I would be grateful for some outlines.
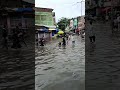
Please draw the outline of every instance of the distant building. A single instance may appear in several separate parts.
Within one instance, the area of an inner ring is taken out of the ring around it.
[[[80,32],[80,30],[84,29],[85,25],[85,20],[84,16],[78,16],[78,17],[70,19],[70,23],[69,27],[74,33],[79,32]]]
[[[53,11],[53,9],[47,8],[37,8],[36,6],[35,11],[35,25],[40,26],[45,26],[49,28],[50,29],[55,29],[56,28],[55,23],[55,16],[52,15],[54,15],[52,11]]]
[[[78,17],[78,31],[79,31],[85,28],[85,20],[84,16],[80,17],[82,16]]]
[[[36,30],[40,33],[38,33],[40,37],[38,38],[42,38],[43,37],[47,40],[49,40],[53,35],[54,37],[54,35],[56,32],[56,27],[55,16],[55,12],[54,14],[53,9],[49,8],[44,8],[36,7],[35,10],[35,22]]]

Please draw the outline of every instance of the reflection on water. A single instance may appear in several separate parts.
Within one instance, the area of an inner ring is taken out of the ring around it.
[[[0,54],[1,52],[0,57],[0,90],[24,90],[26,88],[32,88],[30,89],[29,90],[33,89],[34,88],[33,84],[34,85],[33,81],[34,73],[34,52],[33,48],[32,50],[27,50],[29,49],[23,50],[24,49],[20,50],[19,49],[17,50],[7,50],[9,51],[0,50]]]
[[[85,72],[84,74],[85,68],[85,56],[84,58],[85,53],[85,49],[84,42],[81,42],[81,39],[77,37],[76,38],[76,42],[74,46],[72,45],[71,40],[66,46],[58,47],[57,44],[59,42],[55,41],[50,43],[43,47],[40,47],[37,49],[36,56],[35,68],[36,68],[35,72],[36,76],[35,80],[36,84],[36,90],[84,90],[84,80]],[[66,85],[63,87],[61,86]]]

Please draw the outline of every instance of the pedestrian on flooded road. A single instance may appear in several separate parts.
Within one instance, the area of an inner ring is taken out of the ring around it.
[[[60,37],[59,39],[58,46],[61,47],[62,43],[62,38]]]
[[[13,44],[11,48],[16,48],[14,49],[21,48],[22,47],[20,43],[19,37],[18,33],[19,35],[19,30],[18,26],[16,26],[16,30],[13,30],[13,35],[12,36],[13,40]]]
[[[40,41],[40,46],[44,46],[44,41],[43,36]]]
[[[25,34],[23,30],[22,29],[18,35],[21,43],[22,41],[27,48],[27,45],[25,41],[24,36]]]
[[[114,22],[113,27],[114,31],[118,31],[118,25],[117,18],[114,18]]]
[[[68,38],[69,41],[71,39],[71,35],[69,35]]]
[[[72,45],[75,45],[75,38],[73,34],[71,37]]]
[[[63,44],[61,45],[66,46],[66,41],[64,36],[63,39]]]
[[[68,34],[66,34],[66,40],[68,40]]]
[[[120,31],[120,15],[117,16],[118,27],[118,31]]]
[[[4,27],[2,29],[2,38],[3,36],[2,41],[3,48],[9,49],[8,48],[8,41],[7,37],[8,35],[7,30],[5,24]]]
[[[69,34],[67,34],[66,37],[67,44],[68,46],[69,38]]]
[[[89,38],[91,43],[94,43],[95,41],[95,34],[93,26],[92,21],[90,21],[89,30]]]

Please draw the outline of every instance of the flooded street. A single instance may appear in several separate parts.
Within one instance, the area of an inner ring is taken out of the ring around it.
[[[34,88],[34,78],[33,80],[34,76],[34,49],[29,49],[28,51],[28,47],[27,49],[15,50],[14,49],[10,50],[6,51],[8,50],[1,50],[0,53],[1,53],[0,58],[0,90],[33,90]]]
[[[52,41],[45,46],[43,47],[39,47],[39,49],[36,49],[36,53],[35,70],[35,84],[36,90],[85,90],[85,71],[85,44],[84,40],[81,39],[80,36],[76,36],[75,39],[76,39],[75,46],[72,46],[71,41],[69,41],[67,46],[65,48],[63,47],[60,48],[57,46],[58,42],[56,41]]]

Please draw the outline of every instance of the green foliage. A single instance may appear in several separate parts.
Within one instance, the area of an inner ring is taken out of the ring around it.
[[[58,22],[57,24],[59,29],[63,30],[64,32],[65,30],[65,28],[69,25],[69,21],[71,21],[67,18],[61,18]]]

